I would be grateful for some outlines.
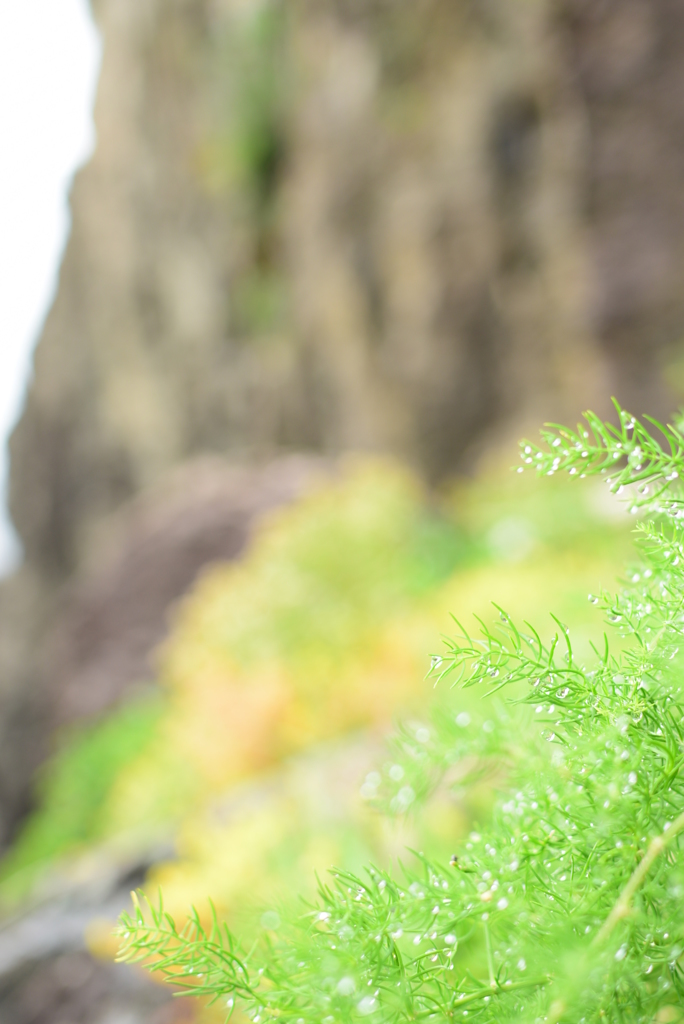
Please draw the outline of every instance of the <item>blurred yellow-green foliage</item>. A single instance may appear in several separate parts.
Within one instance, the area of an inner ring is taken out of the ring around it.
[[[41,875],[90,848],[125,837],[143,843],[164,832],[174,834],[178,856],[151,869],[150,886],[163,885],[166,904],[176,915],[211,896],[221,913],[244,926],[272,919],[282,899],[313,889],[314,875],[336,863],[351,867],[396,855],[407,840],[448,850],[473,817],[486,812],[487,791],[475,792],[465,805],[442,796],[403,832],[385,825],[362,798],[363,781],[383,759],[382,737],[397,717],[420,717],[434,694],[425,674],[453,615],[466,620],[492,617],[492,600],[543,630],[549,607],[571,627],[580,649],[601,638],[602,624],[587,598],[587,591],[612,586],[630,549],[630,518],[597,486],[561,479],[541,480],[494,470],[430,500],[407,470],[381,460],[348,460],[331,481],[263,521],[242,561],[210,567],[174,614],[170,635],[158,658],[159,694],[118,709],[107,720],[71,737],[46,770],[39,788],[39,807],[4,864],[0,893],[24,892]],[[480,698],[463,693],[463,707]]]

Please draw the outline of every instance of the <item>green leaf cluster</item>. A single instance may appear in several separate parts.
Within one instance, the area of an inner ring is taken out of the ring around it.
[[[557,427],[543,432],[543,446],[522,443],[523,463],[546,475],[564,470],[575,476],[603,475],[611,489],[627,488],[631,508],[646,514],[638,526],[640,559],[618,593],[589,598],[602,607],[618,640],[597,645],[588,664],[577,657],[569,630],[558,619],[551,641],[542,640],[542,631],[501,609],[496,628],[483,624],[471,631],[460,625],[432,666],[437,681],[452,680],[450,696],[428,722],[406,724],[393,741],[392,757],[378,774],[376,801],[392,815],[411,810],[440,786],[466,787],[472,777],[487,773],[498,795],[492,820],[471,833],[446,864],[419,852],[392,871],[369,867],[363,876],[337,870],[319,889],[317,902],[283,918],[271,913],[255,946],[246,949],[216,920],[207,928],[195,913],[180,931],[161,905],[140,904],[121,921],[122,960],[143,961],[183,990],[215,1000],[229,1013],[238,1005],[257,1024],[278,1020],[299,1024],[430,1021],[637,1022],[679,1020],[684,1002],[684,927],[681,914],[684,894],[684,704],[679,684],[684,623],[684,438],[678,428],[650,422],[651,430],[618,408],[618,426],[603,423],[590,414],[576,432]],[[462,686],[498,694],[483,720],[462,710],[459,696]]]

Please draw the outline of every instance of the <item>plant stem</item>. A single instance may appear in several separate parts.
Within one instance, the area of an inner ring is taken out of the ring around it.
[[[630,904],[633,896],[645,878],[657,857],[684,828],[684,812],[681,813],[668,829],[652,840],[645,854],[623,889],[611,912],[592,942],[592,946],[598,945],[605,941],[610,935],[619,921],[628,915],[630,911]]]
[[[496,988],[496,982],[494,974],[490,936],[487,922],[484,922],[484,926],[486,949],[488,970],[489,984],[492,989]]]
[[[457,1008],[486,997],[501,995],[514,991],[529,988],[539,987],[547,984],[550,980],[549,976],[544,976],[537,979],[531,979],[527,981],[514,982],[509,985],[502,986],[495,983],[492,987],[484,987],[481,989],[463,996],[456,1000],[452,1005]]]

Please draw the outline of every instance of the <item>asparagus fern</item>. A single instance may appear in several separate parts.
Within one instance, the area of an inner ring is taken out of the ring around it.
[[[257,1024],[278,1020],[299,1024],[344,1024],[367,1017],[374,1024],[432,1021],[626,1022],[676,1021],[684,1008],[684,855],[684,703],[679,684],[684,623],[684,437],[678,428],[649,421],[646,427],[618,407],[618,426],[602,422],[590,412],[576,431],[554,426],[542,432],[542,444],[521,443],[523,464],[546,476],[563,470],[578,478],[601,474],[612,491],[628,494],[630,510],[644,514],[637,527],[640,558],[619,592],[589,597],[602,608],[617,639],[597,648],[588,666],[577,657],[568,629],[557,619],[551,639],[499,608],[497,626],[459,627],[431,668],[438,683],[453,683],[448,700],[427,724],[405,726],[393,740],[393,759],[384,769],[376,798],[392,814],[406,813],[448,778],[454,766],[493,771],[498,798],[490,824],[470,836],[447,864],[417,853],[395,872],[369,867],[363,878],[340,870],[319,886],[318,901],[245,949],[216,918],[208,929],[194,912],[181,930],[160,905],[138,901],[120,925],[122,960],[144,962],[183,991],[219,1002],[229,1015],[237,1005]],[[458,688],[463,686],[501,693],[497,713],[479,722],[458,709]]]

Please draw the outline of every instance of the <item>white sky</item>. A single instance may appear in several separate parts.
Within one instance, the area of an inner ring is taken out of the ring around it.
[[[18,558],[18,546],[5,512],[6,440],[18,415],[30,370],[32,349],[54,294],[61,256],[69,229],[68,190],[75,169],[87,159],[94,145],[92,110],[100,57],[100,44],[86,0],[0,0],[0,573],[5,572]]]

